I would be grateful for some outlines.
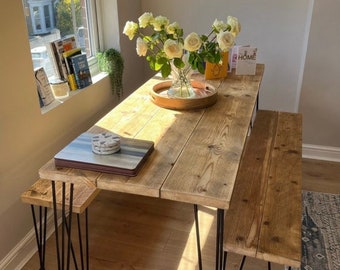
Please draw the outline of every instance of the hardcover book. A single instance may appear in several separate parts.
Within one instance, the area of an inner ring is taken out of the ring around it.
[[[88,65],[87,56],[84,54],[79,54],[81,55],[72,56],[70,59],[73,67],[75,78],[76,81],[79,89],[81,89],[88,86],[92,84],[92,80],[89,67]]]
[[[59,74],[59,79],[64,80],[68,80],[67,75],[67,71],[65,62],[62,54],[66,51],[73,49],[77,47],[76,43],[76,39],[74,35],[70,37],[56,40],[52,42],[50,42],[50,46],[54,60],[54,64]]]
[[[79,88],[76,81],[74,70],[72,63],[71,58],[76,55],[80,55],[81,53],[81,48],[75,48],[67,51],[66,51],[62,54],[65,61],[66,68],[67,72],[67,76],[69,84],[71,90],[75,90]]]
[[[239,46],[241,47],[237,47],[237,57],[236,61],[235,74],[238,75],[255,75],[256,71],[256,66],[257,48],[253,47],[245,46]]]

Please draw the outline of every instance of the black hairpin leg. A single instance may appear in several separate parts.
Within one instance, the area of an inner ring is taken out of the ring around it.
[[[52,192],[53,202],[54,220],[55,226],[56,246],[57,254],[58,270],[65,270],[65,258],[66,260],[66,269],[68,270],[70,267],[70,256],[71,250],[73,256],[76,268],[77,268],[76,259],[74,255],[71,239],[72,216],[73,200],[73,196],[74,184],[72,183],[70,184],[69,207],[68,211],[69,215],[69,219],[67,223],[66,212],[66,185],[63,181],[62,186],[62,196],[61,200],[62,204],[61,209],[62,220],[61,243],[61,253],[60,251],[59,240],[57,216],[57,203],[56,196],[55,181],[52,181]],[[66,236],[65,235],[65,229],[67,234],[67,242],[66,251],[65,248],[66,243],[65,240]],[[66,259],[65,257],[66,254]]]
[[[39,270],[45,270],[45,255],[46,235],[46,229],[47,223],[46,225],[47,215],[47,208],[45,207],[39,206],[39,229],[37,222],[35,212],[34,205],[31,205],[31,208],[34,226],[37,244],[39,257],[40,266]],[[44,210],[44,217],[43,214],[43,208]]]
[[[242,270],[246,259],[246,256],[243,256],[240,267],[239,266],[239,270]]]
[[[271,270],[271,264],[268,260],[268,270]]]
[[[222,209],[217,209],[217,221],[216,240],[216,270],[224,269],[223,268],[223,240],[224,220],[224,210]]]
[[[88,210],[86,207],[85,212],[85,250],[86,262],[84,262],[83,245],[81,228],[80,223],[80,214],[77,214],[78,231],[79,245],[80,253],[81,265],[81,269],[85,270],[85,264],[87,270],[89,269],[89,257],[88,232]]]
[[[201,253],[200,236],[199,227],[198,212],[198,208],[197,204],[194,204],[194,212],[195,222],[196,234],[197,248],[198,258],[199,270],[202,270],[202,258]]]

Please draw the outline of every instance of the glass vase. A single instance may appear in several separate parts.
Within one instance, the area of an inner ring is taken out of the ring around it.
[[[192,69],[189,63],[186,63],[184,67],[182,68],[177,68],[171,61],[171,67],[172,83],[170,88],[169,88],[167,93],[169,97],[176,98],[191,98],[195,96],[195,93],[192,86],[191,81]]]

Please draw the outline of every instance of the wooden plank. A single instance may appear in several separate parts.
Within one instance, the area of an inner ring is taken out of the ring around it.
[[[49,208],[53,208],[52,187],[51,180],[39,179],[26,191],[21,195],[21,200],[25,203]],[[73,205],[73,213],[82,213],[90,204],[98,194],[100,190],[94,187],[90,187],[85,185],[74,184]],[[62,200],[62,182],[56,182],[56,188],[57,208],[61,210]],[[70,191],[69,184],[66,184],[66,205],[69,206],[69,195]]]
[[[277,123],[277,112],[258,111],[253,129],[247,143],[239,169],[230,205],[225,217],[224,240],[224,250],[248,256],[255,257],[258,245],[259,235],[267,186],[267,181],[270,159],[270,154],[272,150]]]
[[[262,76],[263,69],[259,69],[256,76],[236,76],[230,75],[226,81],[225,79],[218,89],[218,98],[217,102],[214,106],[207,108],[202,118],[198,124],[185,148],[181,154],[173,169],[161,189],[161,197],[167,199],[175,200],[227,209],[230,201],[238,168],[257,96]]]
[[[164,181],[173,167],[181,152],[185,146],[192,132],[195,128],[203,113],[203,110],[192,111],[184,113],[165,109],[161,109],[148,122],[142,130],[134,138],[150,140],[154,142],[154,151],[146,161],[143,167],[136,177],[126,177],[109,174],[103,174],[98,178],[97,183],[99,188],[108,190],[158,197],[160,196],[159,191]]]
[[[84,184],[90,187],[96,187],[96,179],[99,177],[100,173],[98,172],[69,168],[57,168],[55,165],[54,159],[52,159],[49,161],[39,169],[39,174],[40,178],[45,179],[64,182],[70,182],[76,184]]]
[[[279,120],[274,145],[271,162],[266,199],[260,235],[258,251],[256,257],[265,260],[288,265],[299,268],[301,259],[301,217],[302,213],[301,204],[302,166],[301,168],[302,148],[302,117],[300,114],[286,113],[279,113]]]
[[[97,178],[97,186],[102,189],[154,197],[160,197],[159,191],[164,181],[168,175],[181,152],[191,135],[202,115],[205,110],[197,110],[182,112],[161,108],[156,105],[150,100],[149,93],[153,85],[163,79],[154,79],[149,81],[97,123],[95,128],[91,128],[91,132],[96,131],[100,128],[111,131],[123,136],[132,137],[136,139],[154,141],[154,150],[136,176],[132,177],[103,173]]]

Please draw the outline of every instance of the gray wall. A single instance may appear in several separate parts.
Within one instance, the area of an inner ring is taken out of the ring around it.
[[[340,1],[334,0],[318,0],[314,2],[314,6],[305,67],[299,109],[304,114],[304,128],[303,141],[309,144],[336,147],[340,147],[340,55],[339,51],[340,47],[340,19],[339,15],[340,7]]]

